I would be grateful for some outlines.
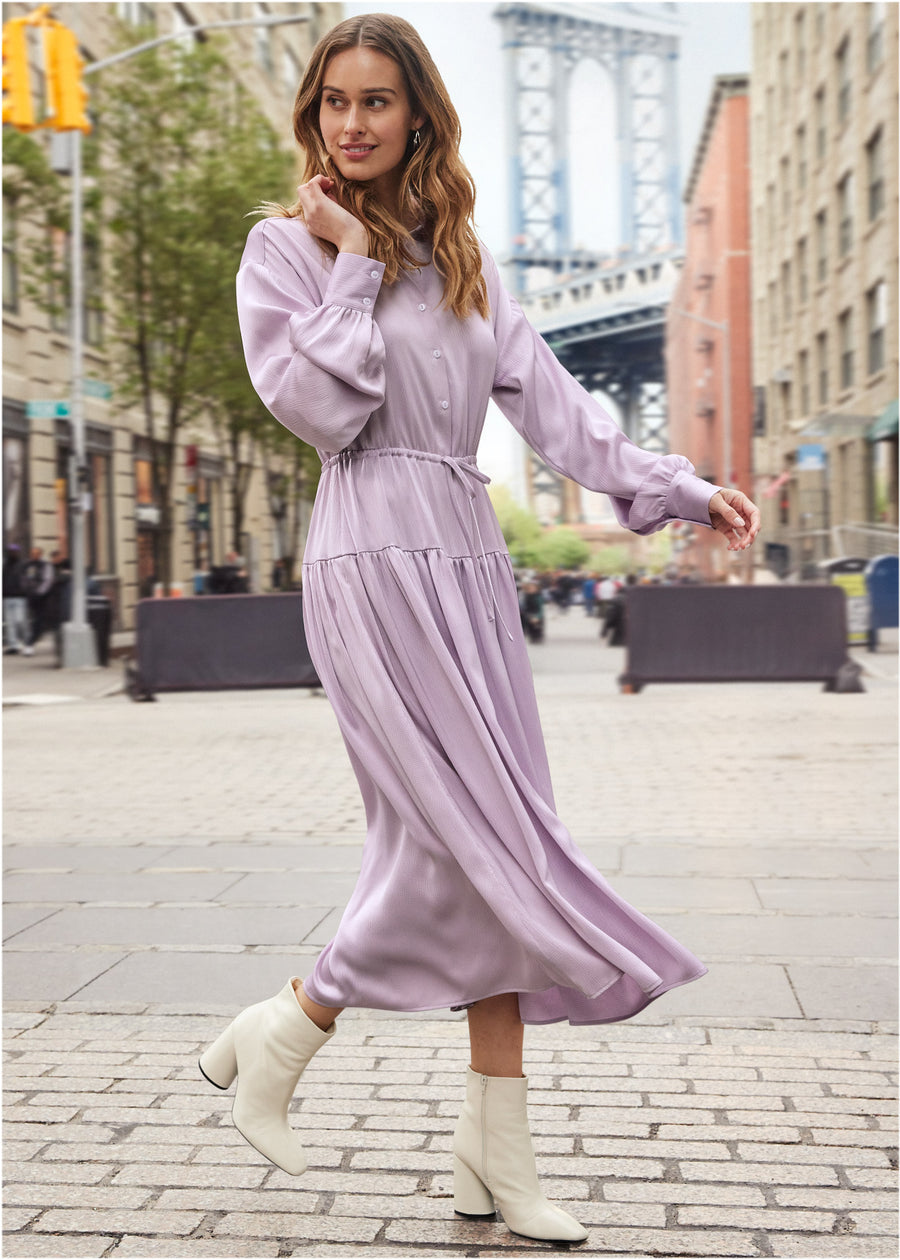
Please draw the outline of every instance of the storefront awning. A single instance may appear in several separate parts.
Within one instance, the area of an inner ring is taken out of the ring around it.
[[[872,442],[889,439],[898,435],[898,402],[896,398],[888,405],[867,432],[868,440]]]
[[[799,436],[803,438],[818,437],[853,438],[863,438],[874,422],[871,415],[857,415],[842,413],[830,413],[814,418],[800,430]]]

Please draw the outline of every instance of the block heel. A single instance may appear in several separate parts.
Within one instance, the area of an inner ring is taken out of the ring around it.
[[[234,1027],[232,1023],[200,1057],[198,1065],[203,1076],[213,1085],[222,1090],[228,1089],[236,1077],[238,1069],[234,1035]]]
[[[495,1216],[495,1206],[493,1196],[481,1180],[458,1156],[454,1155],[453,1164],[453,1201],[454,1211],[459,1215],[472,1218],[488,1218]]]

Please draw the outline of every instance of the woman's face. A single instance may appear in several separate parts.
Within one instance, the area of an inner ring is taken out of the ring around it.
[[[423,125],[423,116],[414,116],[398,65],[392,58],[370,47],[358,46],[333,55],[326,65],[320,102],[319,123],[326,149],[344,179],[374,182],[382,200],[388,202],[396,196],[402,173],[402,167],[411,131]]]

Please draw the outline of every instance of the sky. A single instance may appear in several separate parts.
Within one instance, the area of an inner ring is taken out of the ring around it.
[[[393,4],[376,3],[344,3],[345,16],[384,11],[404,17],[416,27],[433,56],[459,114],[462,128],[462,157],[474,177],[477,192],[475,224],[482,241],[501,259],[510,246],[505,107],[505,74],[500,25],[492,15],[497,5],[479,0],[413,0]],[[570,190],[573,244],[596,250],[613,249],[619,244],[614,113],[609,79],[597,66],[582,62],[573,76],[570,103]],[[702,128],[715,75],[749,72],[751,56],[750,4],[709,1],[676,5],[682,33],[679,72],[680,162],[679,187],[684,190]],[[507,485],[521,503],[525,500],[523,447],[519,439],[492,403],[478,453],[479,465],[495,482]],[[610,511],[605,497],[585,493],[583,505],[588,520],[607,521]]]

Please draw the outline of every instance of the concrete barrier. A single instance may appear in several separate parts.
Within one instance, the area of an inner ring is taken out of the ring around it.
[[[146,599],[137,604],[135,662],[128,670],[128,691],[134,700],[152,699],[157,692],[172,691],[299,687],[319,687],[319,681],[308,653],[302,619],[302,596],[297,592],[284,594],[207,596],[184,599]]]
[[[770,586],[683,586],[634,586],[626,595],[626,667],[618,682],[624,692],[638,692],[649,683],[747,681],[823,681],[826,691],[864,691],[860,680],[861,668],[847,656],[846,594],[838,587],[826,585]]]

